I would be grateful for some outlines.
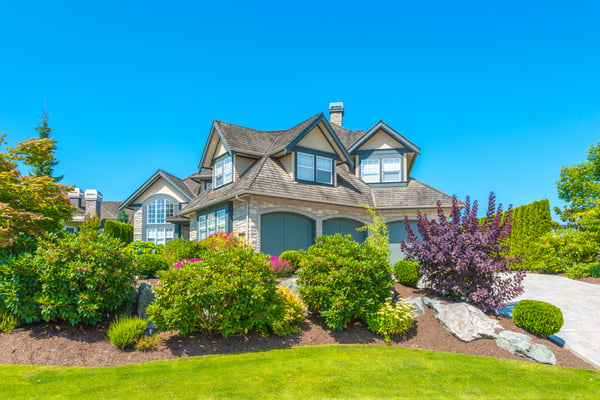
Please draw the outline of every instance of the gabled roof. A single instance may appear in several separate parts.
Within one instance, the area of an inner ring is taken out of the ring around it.
[[[382,130],[409,150],[414,152],[420,155],[420,148],[392,128],[384,122],[380,120],[372,128],[368,130],[366,134],[361,137],[350,146],[349,151],[351,153],[358,149],[372,137],[380,130]]]
[[[147,189],[159,179],[162,178],[168,182],[176,189],[187,199],[191,201],[195,196],[194,185],[197,189],[198,184],[188,177],[184,180],[182,180],[160,169],[159,169],[120,205],[119,210],[127,207]]]

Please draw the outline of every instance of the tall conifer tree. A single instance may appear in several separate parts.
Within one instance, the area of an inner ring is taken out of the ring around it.
[[[54,156],[55,151],[54,148],[51,152],[49,159],[41,161],[33,165],[31,173],[34,177],[49,176],[56,182],[60,182],[64,176],[55,177],[53,176],[54,168],[58,163]],[[38,133],[38,137],[41,139],[49,139],[52,129],[48,124],[49,118],[47,114],[46,106],[44,103],[44,107],[40,117],[40,125],[34,128]],[[57,144],[55,140],[53,144]]]

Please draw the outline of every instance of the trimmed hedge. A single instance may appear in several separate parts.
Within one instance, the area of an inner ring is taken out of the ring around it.
[[[128,244],[133,241],[133,225],[127,223],[119,222],[112,220],[106,220],[104,223],[104,232],[109,235],[115,238],[120,239],[123,243]]]
[[[394,276],[396,281],[404,285],[414,287],[420,279],[420,265],[416,262],[408,260],[400,260],[394,265],[393,270]]]
[[[516,325],[534,334],[548,336],[557,333],[564,324],[563,315],[559,308],[549,303],[535,300],[522,300],[513,308],[513,320]]]

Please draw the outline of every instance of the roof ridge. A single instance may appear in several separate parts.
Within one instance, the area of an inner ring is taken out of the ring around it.
[[[268,158],[269,159],[271,158],[265,154],[260,161],[257,161],[257,163],[262,162],[262,164],[257,167],[257,170],[245,189],[245,190],[249,190],[252,186],[256,180],[258,176],[262,170]]]
[[[409,180],[414,180],[414,181],[419,183],[426,187],[435,191],[441,194],[450,198],[454,197],[452,196],[451,196],[446,193],[423,182],[412,177],[409,177]]]

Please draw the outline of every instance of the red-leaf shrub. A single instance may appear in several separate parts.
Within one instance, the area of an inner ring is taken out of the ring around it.
[[[446,217],[439,201],[437,221],[417,212],[417,226],[423,239],[417,238],[406,218],[405,223],[409,235],[401,245],[409,260],[418,262],[421,266],[420,271],[425,281],[440,294],[468,301],[486,312],[499,308],[509,300],[524,292],[521,282],[525,275],[524,270],[509,274],[510,269],[506,258],[502,254],[509,249],[501,244],[509,236],[512,226],[512,211],[511,206],[503,219],[502,206],[495,207],[495,196],[492,192],[489,197],[488,210],[484,221],[480,224],[477,217],[478,205],[476,200],[472,205],[468,196],[462,214],[455,196],[453,199],[450,219]]]

